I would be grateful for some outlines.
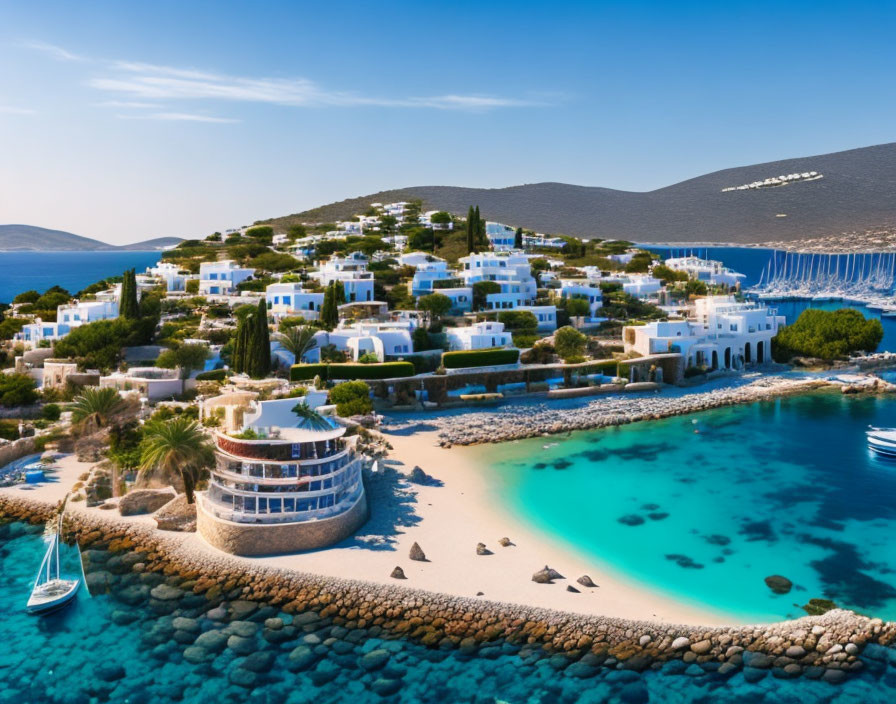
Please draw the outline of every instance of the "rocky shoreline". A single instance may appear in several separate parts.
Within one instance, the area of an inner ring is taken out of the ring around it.
[[[513,406],[490,413],[450,417],[432,421],[440,426],[439,433],[440,443],[446,446],[495,443],[580,430],[587,430],[693,413],[711,409],[766,400],[805,393],[827,388],[841,388],[837,384],[821,379],[789,380],[785,379],[763,378],[747,385],[675,396],[641,395],[605,397],[574,409],[553,408],[547,404],[523,407]],[[865,389],[871,391],[890,387],[883,381]]]
[[[728,675],[741,671],[755,681],[769,674],[782,678],[802,676],[837,684],[864,667],[860,654],[896,663],[896,652],[885,648],[896,640],[896,624],[838,610],[819,616],[766,625],[718,627],[673,625],[576,614],[434,593],[404,587],[332,578],[255,565],[216,552],[184,549],[184,534],[169,535],[142,523],[132,523],[110,515],[74,510],[66,514],[65,537],[79,542],[84,554],[88,586],[93,593],[107,592],[124,605],[112,617],[126,619],[135,607],[148,608],[164,620],[164,635],[149,644],[162,647],[172,639],[182,647],[184,660],[203,664],[225,647],[252,658],[254,650],[244,631],[260,632],[265,641],[283,646],[281,666],[295,671],[312,667],[321,656],[319,648],[345,641],[356,644],[368,638],[407,639],[434,649],[488,657],[490,653],[516,654],[525,660],[556,659],[576,677],[587,678],[607,669],[637,671],[678,664],[682,672]],[[28,498],[0,496],[0,524],[18,520],[38,525],[53,517],[57,507]],[[247,667],[235,684],[248,687],[255,685],[251,667]],[[288,625],[276,613],[291,614]]]

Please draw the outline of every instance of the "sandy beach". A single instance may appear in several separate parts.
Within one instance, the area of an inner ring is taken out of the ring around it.
[[[310,553],[250,559],[246,561],[339,577],[359,579],[469,597],[480,595],[485,599],[589,614],[672,623],[707,624],[733,623],[727,616],[678,602],[600,569],[585,556],[535,531],[491,501],[476,448],[439,448],[436,430],[430,430],[406,436],[385,435],[394,448],[385,463],[386,474],[407,474],[417,465],[443,486],[422,486],[398,480],[398,499],[384,506],[379,495],[370,496],[372,519],[348,545]],[[531,581],[532,574],[547,564],[567,578],[548,586]],[[426,554],[427,562],[411,561],[407,554],[416,541]],[[587,573],[599,587],[588,589],[574,580]],[[183,545],[212,550],[196,534]],[[395,566],[401,566],[408,580],[395,580],[389,576]],[[493,554],[476,555],[476,544],[482,541]],[[504,548],[498,542],[501,537],[509,537],[514,545]],[[580,593],[567,592],[567,584],[580,589]],[[383,526],[388,536],[377,536]]]

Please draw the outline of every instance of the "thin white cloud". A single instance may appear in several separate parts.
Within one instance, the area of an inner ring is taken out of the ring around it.
[[[35,114],[35,110],[29,108],[25,108],[12,106],[8,106],[0,105],[0,114],[25,115],[31,115]]]
[[[365,106],[423,108],[446,110],[482,111],[503,108],[544,105],[544,103],[486,95],[460,95],[456,94],[402,98],[389,98],[359,95],[355,93],[327,90],[309,79],[246,78],[189,69],[135,62],[117,62],[111,65],[114,75],[90,79],[88,83],[92,88],[140,100],[220,100],[271,104],[294,107],[346,107]]]
[[[20,46],[44,53],[55,59],[60,61],[75,62],[86,61],[87,58],[73,53],[59,46],[40,41],[28,40],[20,42]]]
[[[132,109],[157,109],[163,107],[157,103],[132,101],[110,100],[95,104],[101,107],[110,107]]]
[[[240,120],[228,118],[198,114],[173,112],[159,112],[161,113],[141,114],[132,114],[128,115],[120,114],[115,116],[120,119],[137,119],[148,120],[171,121],[180,121],[210,123],[238,123]]]

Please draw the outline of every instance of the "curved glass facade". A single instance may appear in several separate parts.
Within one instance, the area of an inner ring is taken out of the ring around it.
[[[216,467],[212,472],[209,488],[205,495],[205,508],[219,518],[237,522],[258,523],[301,522],[334,516],[352,507],[363,492],[361,472],[361,457],[341,438],[299,443],[266,440],[262,442],[241,440],[218,434],[216,438]]]

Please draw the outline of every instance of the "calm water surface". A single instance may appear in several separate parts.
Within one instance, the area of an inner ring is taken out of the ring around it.
[[[896,403],[888,399],[821,394],[705,412],[696,415],[574,434],[553,447],[545,437],[484,450],[492,464],[494,489],[520,518],[591,556],[604,566],[676,598],[712,608],[741,621],[767,621],[804,615],[798,606],[815,597],[828,597],[843,606],[892,620],[896,614],[896,463],[870,456],[863,434],[868,425],[896,426]],[[796,587],[787,595],[773,595],[763,580],[774,573],[790,578]]]
[[[142,272],[149,266],[155,265],[160,260],[160,251],[100,251],[96,252],[0,252],[0,302],[10,302],[19,293],[32,289],[42,292],[54,285],[59,285],[73,294],[90,284],[107,277],[121,274],[125,269],[136,268],[138,273]]]

